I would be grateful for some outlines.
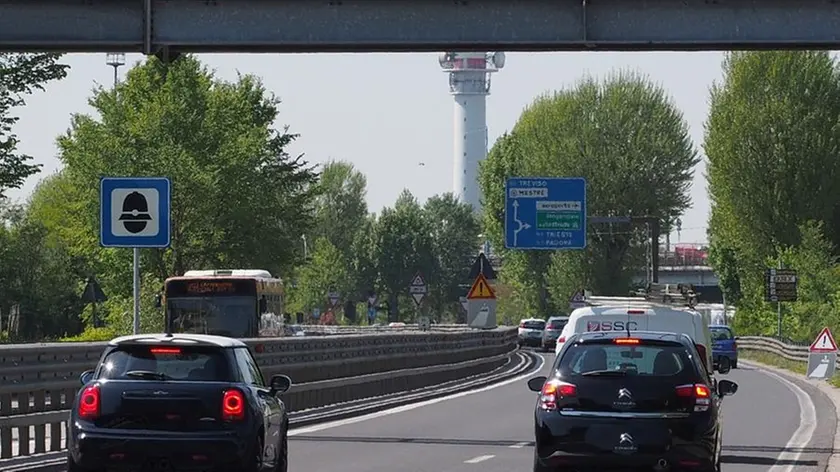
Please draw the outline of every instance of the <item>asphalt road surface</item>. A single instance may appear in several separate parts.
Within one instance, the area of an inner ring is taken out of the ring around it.
[[[527,389],[526,378],[473,394],[359,420],[353,419],[295,430],[290,438],[290,470],[338,470],[349,472],[520,472],[531,471],[532,459],[534,394]],[[808,385],[790,384],[779,377],[744,365],[723,377],[739,383],[739,392],[724,400],[724,472],[824,472],[833,443],[836,418],[833,405],[824,395]]]
[[[290,432],[290,471],[316,470],[353,472],[529,472],[532,464],[534,394],[528,390],[524,378],[453,398],[425,402],[367,416],[297,429]],[[815,388],[743,365],[724,377],[739,383],[739,392],[724,400],[724,439],[723,472],[824,472],[832,449],[836,419],[833,404]]]

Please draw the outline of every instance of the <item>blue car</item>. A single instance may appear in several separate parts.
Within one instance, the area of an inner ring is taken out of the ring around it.
[[[711,332],[713,344],[713,360],[716,364],[728,361],[732,369],[737,368],[738,355],[736,338],[731,328],[725,325],[710,325],[709,327]]]

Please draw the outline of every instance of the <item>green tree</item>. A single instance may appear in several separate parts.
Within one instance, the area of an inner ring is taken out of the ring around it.
[[[126,80],[114,89],[97,88],[89,102],[99,116],[74,115],[69,132],[59,138],[60,157],[65,167],[56,182],[50,184],[33,209],[54,227],[58,225],[56,215],[73,214],[81,226],[59,233],[88,263],[89,271],[98,276],[108,294],[116,300],[127,300],[131,290],[130,251],[98,248],[99,208],[98,183],[100,176],[167,176],[172,180],[171,247],[165,250],[142,250],[143,280],[158,281],[189,269],[221,267],[264,268],[283,278],[302,258],[301,235],[309,231],[313,224],[317,174],[301,157],[291,156],[284,150],[297,136],[274,129],[280,103],[252,76],[241,76],[234,82],[219,81],[193,56],[186,56],[167,66],[153,57],[129,71]],[[120,305],[114,312],[130,311],[132,307]]]
[[[0,211],[0,312],[8,314],[13,306],[17,305],[19,309],[18,339],[23,340],[36,340],[55,339],[67,332],[79,332],[78,313],[82,307],[80,298],[82,278],[65,248],[56,238],[52,238],[44,226],[27,216],[23,208],[11,207]]]
[[[579,176],[587,178],[587,205],[589,215],[644,216],[658,218],[663,225],[673,221],[690,206],[688,191],[698,157],[689,136],[687,123],[665,91],[642,76],[624,72],[613,74],[601,82],[588,77],[573,87],[538,97],[522,114],[511,133],[494,146],[483,169],[482,189],[492,212],[485,218],[494,218],[487,227],[491,235],[504,225],[498,209],[504,198],[504,189],[490,180],[516,176]],[[640,228],[624,228],[617,230],[589,226],[587,250],[579,252],[558,251],[554,254],[534,250],[514,257],[523,259],[518,284],[538,294],[540,311],[566,311],[568,297],[583,285],[601,294],[626,294],[634,270],[638,269],[646,231]],[[545,303],[542,291],[547,288],[550,294],[549,303]]]
[[[729,297],[736,281],[741,296],[738,316],[743,320],[753,316],[749,310],[763,310],[763,272],[768,261],[784,250],[799,247],[804,233],[799,228],[807,221],[822,221],[832,247],[836,248],[840,242],[840,205],[835,196],[840,190],[840,163],[836,158],[840,149],[840,126],[836,118],[840,110],[840,75],[836,62],[828,52],[736,52],[727,54],[723,62],[724,81],[712,87],[709,118],[707,122],[704,148],[709,160],[707,178],[712,208],[710,220],[711,264],[723,277],[722,282]],[[762,321],[767,324],[752,329],[775,329],[775,319]],[[756,323],[765,318],[755,312]]]
[[[43,90],[45,83],[66,77],[68,66],[59,63],[60,54],[18,54],[0,53],[0,199],[5,190],[11,188],[19,188],[26,178],[40,171],[40,165],[30,163],[33,157],[18,153],[19,138],[13,133],[13,128],[19,118],[11,114],[13,108],[25,105],[25,97],[38,90]]]
[[[425,223],[430,233],[432,246],[431,251],[434,258],[434,268],[428,276],[431,280],[430,286],[431,290],[429,306],[434,308],[437,318],[449,313],[449,319],[453,321],[459,310],[459,297],[466,294],[461,285],[467,283],[470,268],[475,258],[479,244],[479,224],[471,205],[460,202],[450,193],[434,196],[427,200],[423,208]]]
[[[352,164],[342,161],[331,161],[323,166],[318,185],[318,195],[315,202],[316,214],[316,221],[313,230],[315,237],[325,237],[346,256],[350,255],[353,242],[357,233],[365,223],[365,219],[368,213],[366,201],[366,179],[364,175],[355,169]]]
[[[424,274],[427,283],[436,283],[427,277],[434,269],[432,238],[423,213],[423,209],[412,194],[408,190],[404,190],[395,203],[394,208],[384,208],[376,226],[376,252],[374,257],[379,273],[380,286],[387,295],[391,321],[399,321],[401,313],[406,313],[405,319],[413,318],[411,307],[408,297],[408,287],[413,277],[418,271]]]
[[[327,294],[332,287],[345,297],[352,287],[343,254],[326,237],[319,237],[314,243],[309,261],[298,270],[297,285],[294,291],[294,303],[297,308],[309,314],[314,307],[323,310],[328,308]]]

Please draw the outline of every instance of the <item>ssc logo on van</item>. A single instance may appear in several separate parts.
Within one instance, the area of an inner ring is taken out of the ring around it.
[[[618,320],[616,321],[591,321],[587,322],[587,332],[598,332],[621,331],[626,331],[628,330],[633,331],[638,330],[638,322],[634,321],[624,321]]]

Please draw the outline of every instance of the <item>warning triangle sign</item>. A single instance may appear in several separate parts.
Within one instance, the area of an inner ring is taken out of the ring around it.
[[[825,327],[816,338],[809,348],[809,352],[835,352],[838,350],[837,345],[828,327]]]
[[[479,274],[467,295],[467,299],[471,300],[476,299],[495,299],[496,297],[494,292],[483,274]]]
[[[585,302],[585,297],[583,291],[578,291],[571,297],[570,302],[573,303],[581,303]]]
[[[414,277],[410,285],[415,286],[424,286],[425,282],[421,274],[418,272]]]

